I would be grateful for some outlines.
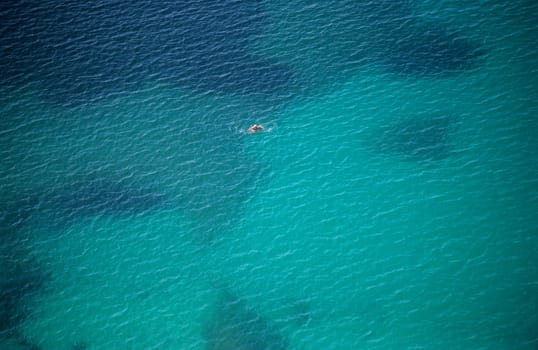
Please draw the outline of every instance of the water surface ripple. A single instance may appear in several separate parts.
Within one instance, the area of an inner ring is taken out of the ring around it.
[[[438,349],[536,349],[538,324],[537,213],[538,191],[536,74],[538,63],[534,14],[538,6],[528,2],[400,1],[207,0],[197,1],[5,1],[0,4],[0,269],[0,349]],[[253,123],[263,124],[265,131],[250,134],[246,130]]]

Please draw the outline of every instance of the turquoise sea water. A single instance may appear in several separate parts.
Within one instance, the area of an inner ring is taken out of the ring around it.
[[[0,100],[2,159],[0,178],[2,189],[2,311],[1,348],[15,349],[227,349],[536,349],[538,345],[538,206],[538,162],[536,156],[538,127],[536,23],[530,14],[537,7],[523,1],[509,5],[491,1],[472,6],[460,1],[413,1],[402,15],[420,22],[419,32],[433,24],[454,29],[483,51],[474,64],[446,72],[438,66],[451,66],[447,58],[417,60],[422,66],[430,64],[435,74],[400,65],[401,56],[377,47],[393,32],[376,34],[378,17],[388,22],[394,1],[360,6],[352,2],[312,4],[274,1],[261,4],[264,10],[263,29],[248,40],[248,55],[274,60],[293,72],[286,88],[242,94],[241,83],[212,87],[212,79],[176,85],[162,76],[149,74],[128,89],[110,89],[96,99],[80,93],[73,103],[39,79],[4,85]],[[247,134],[246,127],[259,122],[267,128],[263,133]],[[12,284],[28,292],[14,302]]]

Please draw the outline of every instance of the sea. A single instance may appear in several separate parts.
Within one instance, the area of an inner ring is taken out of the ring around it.
[[[0,4],[0,348],[14,350],[167,349],[204,350],[475,349],[538,349],[538,25],[536,1],[390,0],[87,0],[4,0]],[[247,132],[253,123],[264,126],[262,131]]]

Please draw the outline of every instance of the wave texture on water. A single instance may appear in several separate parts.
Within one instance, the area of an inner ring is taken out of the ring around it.
[[[238,1],[54,1],[34,2],[11,0],[0,3],[0,92],[0,347],[16,349],[397,349],[535,349],[538,344],[537,200],[538,184],[536,101],[538,56],[534,18],[538,6],[525,1],[472,4],[461,1]],[[246,128],[255,123],[265,125],[264,132],[249,134]]]

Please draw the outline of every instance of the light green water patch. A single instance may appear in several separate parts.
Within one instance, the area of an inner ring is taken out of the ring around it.
[[[454,337],[460,338],[462,347],[484,346],[493,342],[508,344],[531,337],[532,321],[523,309],[533,307],[535,300],[529,297],[529,281],[536,280],[536,270],[529,262],[536,244],[532,238],[535,217],[531,213],[533,175],[526,170],[525,152],[514,152],[514,148],[524,150],[519,134],[526,123],[505,117],[521,108],[507,100],[502,103],[492,96],[500,93],[503,76],[491,77],[484,71],[471,76],[457,76],[441,80],[426,79],[419,81],[382,79],[378,76],[360,77],[342,85],[342,89],[309,102],[299,101],[285,112],[281,123],[269,133],[255,134],[246,143],[248,152],[271,165],[270,176],[256,187],[256,196],[248,202],[241,228],[215,253],[214,258],[223,278],[262,312],[279,322],[297,348],[322,349],[333,343],[334,349],[366,346],[382,348],[436,343],[443,347]],[[378,153],[370,145],[383,136],[384,126],[395,121],[448,113],[457,117],[457,127],[447,135],[451,153],[446,159],[418,162]],[[302,312],[289,307],[289,300],[302,301],[301,310],[308,310],[310,319],[301,326],[287,320]]]

